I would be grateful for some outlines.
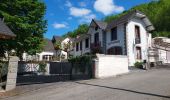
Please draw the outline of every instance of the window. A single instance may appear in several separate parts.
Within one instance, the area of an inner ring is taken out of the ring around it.
[[[79,43],[76,43],[76,51],[79,51]]]
[[[141,47],[136,47],[136,59],[142,59],[141,52]]]
[[[82,50],[82,40],[80,43],[80,50]]]
[[[95,44],[99,43],[99,33],[95,33],[94,40]]]
[[[136,25],[135,26],[135,43],[138,44],[141,42],[140,37],[140,27]]]
[[[113,28],[111,30],[111,41],[116,40],[117,40],[117,27]]]
[[[95,29],[96,32],[98,30],[98,26],[96,26]]]
[[[89,48],[89,39],[88,37],[85,41],[85,48]]]
[[[116,47],[113,47],[109,49],[108,49],[107,53],[108,51],[108,54],[113,55],[122,55],[122,48],[118,46],[114,46]]]

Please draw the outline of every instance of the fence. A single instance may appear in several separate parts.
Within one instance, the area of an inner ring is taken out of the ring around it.
[[[0,62],[0,83],[3,82],[5,82],[7,77],[6,74],[7,76],[8,70],[8,62]]]
[[[92,67],[90,64],[80,63],[73,63],[75,64],[68,62],[46,62],[46,73],[43,73],[39,72],[39,70],[40,66],[38,62],[34,63],[28,62],[19,62],[18,73],[17,81],[18,85],[28,84],[43,83],[55,82],[62,81],[78,80],[81,79],[88,79],[92,77],[91,71]]]

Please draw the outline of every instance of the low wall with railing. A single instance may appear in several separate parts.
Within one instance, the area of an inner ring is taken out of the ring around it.
[[[95,61],[95,78],[102,78],[114,76],[122,74],[127,73],[129,72],[128,67],[128,60],[127,56],[109,55],[97,54],[97,59]]]

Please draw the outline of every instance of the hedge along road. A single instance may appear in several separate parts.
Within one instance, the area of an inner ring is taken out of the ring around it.
[[[28,91],[14,96],[1,98],[1,99],[6,100],[170,100],[170,69],[153,69],[148,71],[144,71],[132,72],[128,74],[116,77],[109,78],[103,79],[96,79],[80,81],[66,82],[53,83],[43,84],[39,84],[36,86],[35,85],[23,86],[22,86],[23,89],[28,90]],[[35,86],[36,87],[40,87],[38,88],[31,88]]]

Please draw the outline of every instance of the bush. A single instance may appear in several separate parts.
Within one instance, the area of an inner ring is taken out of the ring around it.
[[[39,70],[37,71],[42,72],[46,72],[46,65],[48,65],[44,62],[40,62],[39,65]]]
[[[92,55],[85,55],[83,56],[74,57],[67,60],[71,63],[72,63],[73,68],[77,71],[75,72],[79,72],[79,71],[83,73],[85,73],[87,68],[90,74],[91,72],[90,73],[91,69],[92,59],[96,57]]]
[[[137,68],[143,69],[143,62],[137,62],[133,65]]]

